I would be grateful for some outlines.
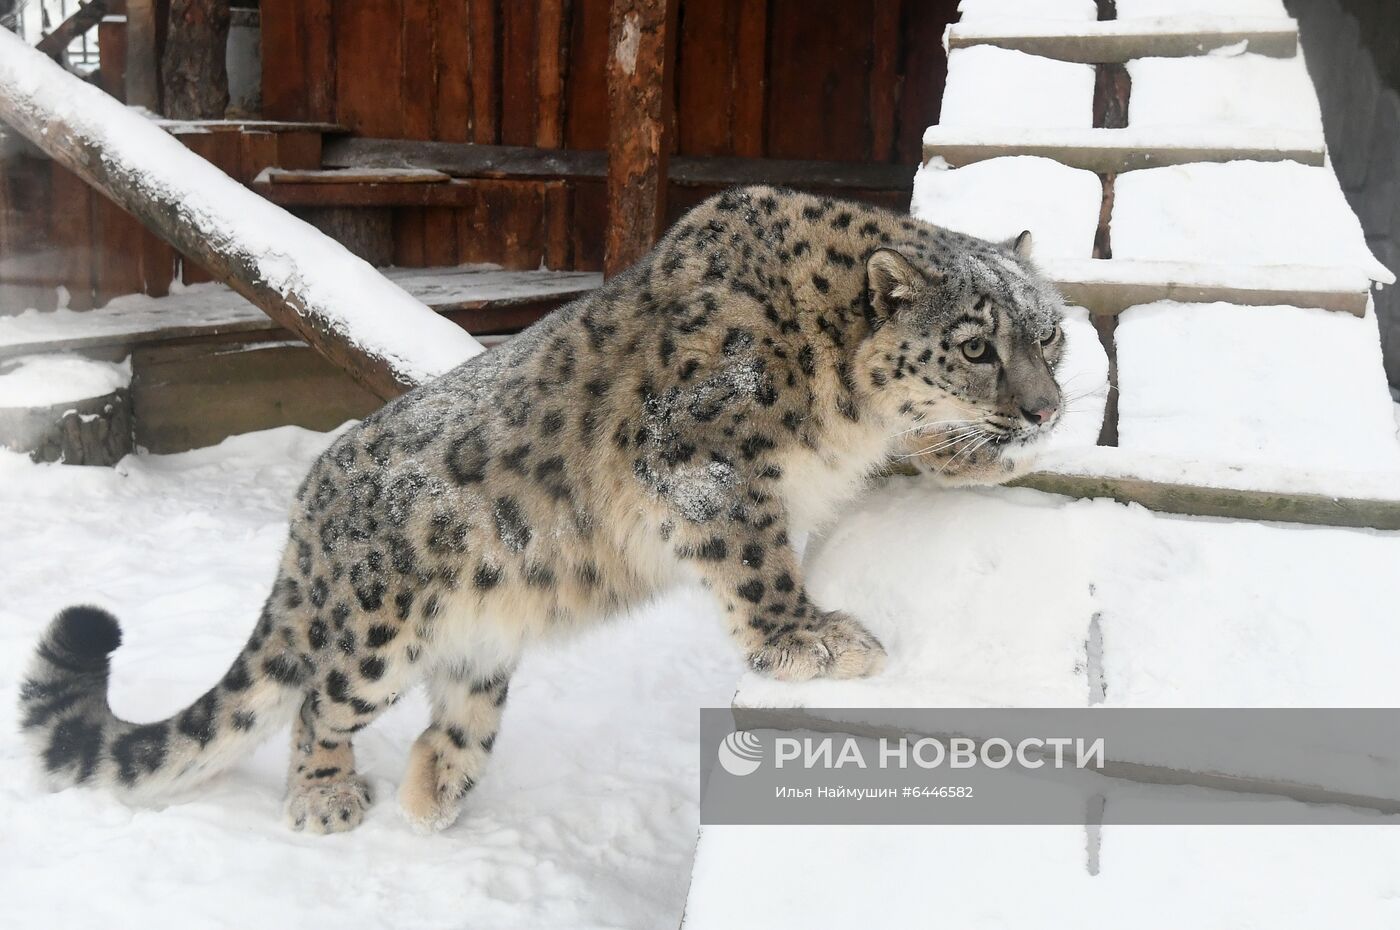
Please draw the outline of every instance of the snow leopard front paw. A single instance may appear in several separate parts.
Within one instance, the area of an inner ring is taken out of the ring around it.
[[[749,656],[750,668],[783,681],[802,681],[820,677],[839,678],[857,678],[875,675],[883,668],[886,653],[878,639],[856,620],[843,612],[831,612],[824,615],[818,625],[800,628],[774,635]]]
[[[360,824],[372,802],[372,797],[368,782],[362,777],[353,773],[345,777],[293,786],[287,796],[285,808],[286,821],[293,830],[322,834],[350,831]]]

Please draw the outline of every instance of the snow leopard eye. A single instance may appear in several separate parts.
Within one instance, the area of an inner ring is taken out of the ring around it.
[[[979,337],[974,337],[962,343],[961,348],[963,354],[969,361],[978,362],[989,361],[988,354],[988,346],[985,340]]]
[[[1055,343],[1058,339],[1061,333],[1060,325],[1056,324],[1049,333],[1039,340],[1041,347],[1047,347]]]

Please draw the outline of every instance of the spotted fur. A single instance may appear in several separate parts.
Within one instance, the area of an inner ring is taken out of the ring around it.
[[[492,753],[516,664],[527,642],[587,627],[688,578],[704,584],[751,668],[783,679],[869,675],[882,667],[883,649],[856,619],[812,603],[791,541],[823,523],[892,455],[907,453],[946,481],[1000,480],[1015,472],[1058,416],[1059,300],[1018,247],[984,242],[868,207],[761,187],[729,191],[698,206],[640,264],[508,342],[392,402],[337,439],[310,469],[292,508],[289,539],[270,595],[246,646],[219,683],[187,709],[162,722],[140,725],[118,720],[106,706],[108,655],[120,641],[116,620],[94,608],[69,608],[54,621],[34,660],[21,697],[23,726],[55,785],[95,784],[155,797],[225,767],[273,728],[294,721],[286,816],[295,828],[327,833],[355,827],[372,799],[355,767],[353,737],[417,682],[427,682],[432,722],[414,744],[399,800],[415,826],[435,830],[451,823]]]

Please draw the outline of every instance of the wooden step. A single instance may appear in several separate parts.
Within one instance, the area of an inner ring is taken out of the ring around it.
[[[1166,513],[1400,531],[1400,475],[1385,475],[1308,472],[1252,465],[1235,468],[1237,481],[1220,482],[1217,470],[1193,461],[1134,454],[1112,447],[1099,447],[1065,465],[1048,467],[1017,480],[1012,485],[1078,498],[1106,498]]]
[[[1170,18],[1087,22],[1023,21],[1012,24],[996,22],[951,25],[945,37],[949,49],[988,44],[1056,59],[1086,63],[1119,63],[1143,57],[1190,57],[1243,43],[1246,51],[1276,57],[1293,57],[1298,51],[1297,21],[1285,18],[1174,17]]]
[[[1036,129],[944,126],[934,125],[924,133],[924,160],[939,157],[953,167],[1004,156],[1037,156],[1050,158],[1069,166],[1107,175],[1137,169],[1202,162],[1257,161],[1294,161],[1313,166],[1324,165],[1326,146],[1321,132],[1221,128],[1198,128],[1187,131],[1170,127],[1067,129]]]
[[[76,351],[108,357],[122,356],[136,346],[238,334],[276,335],[283,332],[264,313],[232,290],[219,284],[195,285],[164,299],[135,295],[118,298],[102,309],[84,312],[27,313],[16,317],[0,317],[0,358],[51,351]],[[503,271],[492,268],[463,267],[444,269],[385,269],[386,276],[435,310],[448,315],[475,335],[517,331],[551,309],[600,286],[602,275],[589,272]]]
[[[1081,306],[1098,316],[1115,315],[1133,306],[1164,300],[1194,303],[1222,302],[1259,306],[1281,305],[1319,308],[1364,316],[1368,308],[1370,282],[1353,270],[1328,267],[1216,265],[1112,259],[1049,259],[1038,263],[1071,305]]]

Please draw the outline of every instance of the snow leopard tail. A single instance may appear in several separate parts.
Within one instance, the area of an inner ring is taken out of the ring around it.
[[[81,784],[111,788],[131,797],[150,798],[188,787],[226,768],[291,718],[302,699],[305,672],[295,664],[297,660],[266,642],[262,623],[221,681],[188,707],[164,721],[140,725],[117,719],[108,705],[109,656],[121,643],[120,625],[109,612],[90,606],[74,606],[59,612],[42,638],[20,691],[20,726],[55,790]]]

